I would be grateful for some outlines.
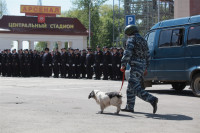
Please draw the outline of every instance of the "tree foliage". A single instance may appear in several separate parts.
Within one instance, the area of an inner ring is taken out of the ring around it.
[[[89,9],[90,9],[91,13],[91,34],[92,32],[91,41],[91,48],[94,49],[95,49],[97,45],[104,46],[112,46],[117,44],[113,44],[113,9],[111,5],[103,5],[104,2],[108,0],[91,0],[91,3],[90,2],[90,0],[77,0],[73,3],[75,8],[73,9],[62,13],[61,17],[67,17],[78,18],[85,27],[89,30]],[[116,5],[115,7],[115,14],[116,12],[114,27],[114,36],[115,36],[114,40],[116,41],[116,38],[119,36],[123,37],[122,33],[122,28],[124,28],[124,20],[123,9],[121,9],[121,13],[119,15],[118,11],[118,7]],[[120,27],[118,30],[118,26],[120,20]],[[90,8],[89,7],[89,3],[90,5]]]
[[[5,0],[0,0],[0,16],[2,16],[6,14],[7,14],[8,10],[7,12],[7,5]]]

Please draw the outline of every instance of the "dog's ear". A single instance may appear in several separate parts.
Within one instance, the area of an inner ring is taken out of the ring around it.
[[[93,91],[89,94],[88,99],[96,97],[95,96],[95,95],[94,91]]]

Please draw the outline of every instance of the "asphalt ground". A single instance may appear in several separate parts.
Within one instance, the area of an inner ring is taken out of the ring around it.
[[[138,98],[136,100],[135,113],[122,112],[118,115],[112,114],[116,111],[116,107],[109,107],[106,109],[104,114],[98,114],[100,108],[93,99],[88,100],[88,95],[94,88],[103,91],[119,91],[121,85],[120,81],[89,80],[83,79],[65,79],[43,78],[22,78],[0,77],[0,133],[199,133],[200,124],[200,98],[194,97],[191,90],[188,90],[188,86],[183,92],[178,93],[171,89],[171,85],[158,85],[151,88],[147,88],[148,91],[159,98],[158,109],[157,114],[152,114],[153,109],[149,103],[145,102]],[[123,103],[122,108],[126,105],[126,92],[127,82],[125,82],[122,92],[123,94]]]

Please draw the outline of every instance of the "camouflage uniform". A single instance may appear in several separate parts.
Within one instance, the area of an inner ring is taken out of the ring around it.
[[[127,63],[129,63],[131,67],[130,72],[130,76],[128,81],[127,94],[127,102],[126,109],[135,111],[134,110],[135,101],[136,97],[134,96],[137,96],[145,101],[150,103],[152,104],[157,98],[153,96],[146,91],[142,88],[141,83],[141,79],[143,78],[144,72],[147,68],[149,65],[149,56],[150,58],[149,50],[147,44],[147,42],[138,34],[133,35],[135,36],[129,36],[127,43],[126,49],[122,58],[121,63],[122,66],[126,66]]]

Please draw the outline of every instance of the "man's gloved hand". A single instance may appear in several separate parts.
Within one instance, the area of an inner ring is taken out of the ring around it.
[[[121,66],[120,70],[121,72],[125,72],[126,67],[125,66]]]
[[[147,69],[144,71],[144,76],[146,76],[148,74]]]

